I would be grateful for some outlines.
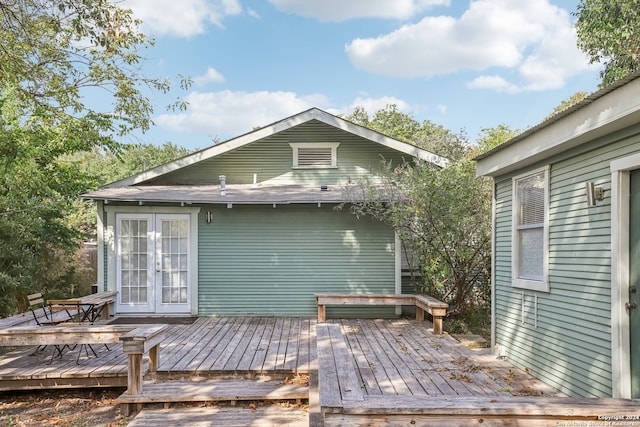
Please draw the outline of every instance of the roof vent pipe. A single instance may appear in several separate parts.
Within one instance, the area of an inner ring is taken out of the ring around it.
[[[225,175],[221,175],[219,176],[220,186],[220,195],[222,196],[226,196],[226,177]]]

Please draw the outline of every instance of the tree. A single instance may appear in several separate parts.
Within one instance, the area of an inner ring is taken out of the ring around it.
[[[144,171],[187,155],[191,152],[187,149],[168,142],[160,146],[145,144],[131,144],[125,145],[117,156],[114,153],[97,148],[91,151],[78,153],[64,158],[65,163],[77,166],[83,175],[91,177],[94,187],[104,185]],[[67,217],[70,226],[81,233],[85,239],[95,239],[96,227],[96,219],[95,204],[91,202],[82,202],[76,199]]]
[[[604,87],[624,77],[634,71],[640,69],[640,8],[637,0],[580,0],[575,13],[577,19],[576,26],[579,48],[589,55],[591,63],[601,63],[605,66],[601,73],[602,82],[599,86]]]
[[[564,111],[581,102],[588,96],[586,92],[581,91],[574,93],[571,97],[567,99],[562,101],[559,105],[555,107],[552,113],[547,116],[544,120],[547,120]]]
[[[484,153],[500,145],[518,135],[521,131],[517,130],[513,130],[505,124],[501,124],[493,128],[483,128],[480,135],[477,143],[478,147],[477,148],[479,153]]]
[[[64,220],[70,201],[70,195],[76,195],[91,184],[90,180],[80,174],[76,168],[56,160],[55,150],[49,150],[51,142],[57,139],[56,130],[45,126],[28,127],[22,126],[23,112],[7,94],[0,101],[0,316],[12,315],[19,305],[19,295],[37,290],[44,291],[53,296],[62,296],[69,293],[72,260],[77,234]]]
[[[66,261],[71,257],[80,237],[66,219],[70,204],[80,193],[95,186],[96,182],[66,157],[78,152],[98,149],[117,153],[121,149],[120,139],[137,129],[144,131],[151,125],[152,108],[144,90],[168,90],[168,81],[148,78],[139,74],[142,50],[152,44],[139,30],[129,11],[108,0],[0,0],[0,315],[12,314],[22,294],[37,290],[54,295],[71,293],[73,284],[67,279],[72,269]],[[88,104],[88,99],[99,99],[104,105]]]
[[[469,148],[465,137],[453,133],[442,126],[425,119],[422,123],[416,121],[411,115],[400,112],[396,104],[388,104],[385,108],[378,110],[371,119],[363,107],[356,107],[352,113],[344,118],[345,119],[391,137],[414,145],[449,159],[458,159],[463,157]]]
[[[449,152],[457,155],[448,166],[441,168],[426,162],[418,161],[401,165],[381,164],[380,179],[375,182],[365,182],[347,188],[351,212],[358,216],[368,215],[392,226],[400,237],[412,269],[419,271],[417,289],[450,303],[453,312],[468,313],[478,308],[486,308],[489,301],[490,256],[491,244],[491,201],[489,180],[475,177],[475,167],[471,158],[476,151],[464,138],[430,122],[416,125],[410,124],[413,119],[408,116],[385,121],[395,125],[388,133],[378,122],[376,130],[392,135],[399,129],[411,129],[413,140],[437,153]],[[507,127],[502,127],[495,134],[507,133]],[[404,114],[393,110],[396,115]],[[397,126],[398,122],[406,125]]]

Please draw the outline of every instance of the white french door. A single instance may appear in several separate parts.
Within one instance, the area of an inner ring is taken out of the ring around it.
[[[117,282],[118,298],[117,311],[121,313],[187,313],[191,312],[190,301],[190,215],[178,214],[117,214],[116,219]]]

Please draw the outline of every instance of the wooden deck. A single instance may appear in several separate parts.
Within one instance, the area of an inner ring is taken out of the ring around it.
[[[516,418],[525,425],[547,425],[560,420],[598,420],[593,415],[640,414],[639,402],[608,399],[567,399],[520,370],[488,354],[468,349],[449,335],[435,335],[428,322],[409,320],[334,320],[318,325],[315,319],[293,318],[227,317],[221,318],[198,318],[191,324],[171,324],[161,344],[159,368],[155,374],[146,377],[143,395],[134,398],[122,396],[122,404],[141,405],[146,402],[164,402],[176,394],[174,401],[188,402],[250,400],[309,400],[309,425],[346,425],[355,424],[394,425],[414,422],[423,425],[507,425]],[[76,363],[78,348],[50,361],[52,347],[34,355],[23,348],[0,356],[0,391],[76,387],[127,387],[127,358],[119,344],[93,345],[98,357],[83,357]],[[158,417],[173,416],[173,409],[149,414],[148,422],[159,424]],[[309,373],[310,387],[283,380]],[[212,408],[224,418],[238,411]],[[186,410],[196,419],[207,416],[200,410]],[[269,421],[272,408],[260,416]],[[294,425],[300,421],[296,412],[291,421]]]
[[[253,317],[217,318],[201,317],[191,324],[171,324],[161,345],[160,363],[156,376],[160,378],[183,377],[187,374],[193,376],[207,376],[236,375],[255,376],[262,375],[283,376],[308,373],[311,361],[315,359],[315,341],[311,334],[311,326],[316,320],[300,318],[261,318]],[[81,348],[65,352],[63,357],[51,359],[52,346],[33,355],[33,348],[15,350],[0,357],[0,391],[52,388],[103,387],[127,387],[127,356],[123,353],[121,344],[109,344],[109,349],[102,345],[92,345],[99,357],[88,357]],[[76,364],[77,354],[82,350],[80,362]],[[144,366],[145,372],[148,367],[146,360]]]
[[[325,426],[361,425],[394,426],[400,425],[449,426],[507,426],[605,425],[600,420],[622,415],[628,420],[640,420],[640,400],[566,398],[526,373],[493,356],[468,349],[448,335],[436,335],[420,322],[401,320],[339,320],[323,325],[317,324],[319,401],[321,424]]]
[[[409,396],[413,395],[438,396],[558,396],[555,390],[506,362],[487,353],[469,349],[449,335],[437,335],[418,321],[406,320],[364,320],[351,319],[329,322],[340,326],[347,345],[346,354],[353,362],[357,375],[357,381],[364,395],[373,396]]]

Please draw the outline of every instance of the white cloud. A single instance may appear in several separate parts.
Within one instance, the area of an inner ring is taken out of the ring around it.
[[[196,77],[193,80],[196,85],[201,86],[206,84],[210,82],[217,83],[221,83],[225,81],[224,76],[218,72],[218,71],[211,67],[209,67],[204,75]]]
[[[331,108],[329,99],[322,94],[301,95],[291,92],[280,91],[276,92],[261,91],[257,92],[243,92],[226,90],[217,92],[191,92],[185,99],[189,104],[187,112],[162,114],[155,119],[156,124],[162,128],[174,131],[204,132],[211,136],[225,139],[243,134],[256,128],[264,126],[313,107],[322,109],[332,114],[350,114],[356,106],[362,107],[371,115],[390,104],[396,104],[400,111],[410,114],[411,108],[408,103],[398,98],[386,96],[375,98],[364,95],[357,97],[347,106],[339,108]]]
[[[257,127],[261,127],[311,108],[316,107],[326,109],[328,104],[326,97],[317,94],[305,96],[301,96],[291,92],[242,92],[225,90],[218,92],[192,92],[185,99],[189,104],[188,111],[176,114],[162,114],[154,120],[161,127],[177,131],[185,131],[206,132],[213,136],[232,137],[248,132]]]
[[[519,91],[519,87],[508,81],[502,77],[497,75],[484,75],[476,78],[467,85],[469,88],[476,89],[490,89],[495,90],[501,92],[514,93]]]
[[[353,101],[350,106],[344,109],[343,113],[348,114],[352,112],[357,107],[362,107],[370,116],[374,114],[379,110],[383,109],[388,105],[395,104],[398,110],[407,114],[411,112],[411,108],[408,103],[398,98],[389,96],[385,96],[378,98],[373,98],[366,96],[360,96]]]
[[[438,104],[436,108],[441,115],[445,115],[447,111],[447,106],[442,104]]]
[[[156,35],[171,35],[181,37],[188,37],[204,33],[206,25],[210,23],[221,27],[223,19],[227,16],[240,14],[243,10],[238,0],[183,0],[179,1],[171,0],[125,0],[123,6],[132,9],[135,17],[143,21],[142,27],[146,31]]]
[[[380,18],[405,20],[435,6],[446,6],[450,5],[450,0],[332,0],[269,0],[269,2],[282,12],[290,13],[325,21],[340,22],[357,18]]]
[[[404,78],[429,77],[465,71],[494,71],[498,68],[517,71],[518,83],[513,83],[494,75],[478,77],[468,85],[474,88],[488,88],[510,92],[526,90],[542,90],[561,87],[567,78],[588,68],[588,58],[577,49],[575,34],[568,13],[544,0],[474,0],[460,18],[446,16],[426,17],[416,24],[406,25],[391,33],[374,38],[355,39],[344,48],[348,56],[356,67],[372,73]]]

